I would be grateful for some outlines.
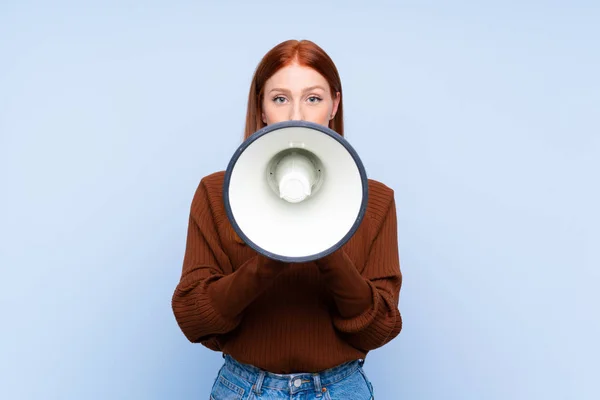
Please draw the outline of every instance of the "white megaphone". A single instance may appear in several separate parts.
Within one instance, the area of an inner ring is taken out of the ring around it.
[[[336,251],[354,235],[364,216],[367,204],[368,186],[366,171],[357,153],[343,137],[328,127],[307,121],[287,121],[269,125],[253,134],[241,144],[231,159],[226,170],[223,189],[224,206],[229,220],[240,238],[250,247],[269,258],[294,263],[313,261]]]

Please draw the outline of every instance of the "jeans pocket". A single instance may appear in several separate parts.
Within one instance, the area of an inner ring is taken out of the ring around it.
[[[360,369],[356,369],[344,378],[328,385],[324,386],[326,390],[322,396],[323,400],[347,400],[351,399],[356,400],[372,400],[372,390],[364,374]]]
[[[242,400],[245,390],[241,387],[232,382],[222,375],[219,375],[214,385],[210,395],[211,400]]]
[[[369,389],[371,395],[371,399],[373,400],[374,398],[374,389],[372,384],[370,380],[367,376],[363,368],[359,366],[359,370]]]

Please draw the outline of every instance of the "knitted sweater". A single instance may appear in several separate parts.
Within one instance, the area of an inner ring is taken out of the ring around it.
[[[366,214],[357,231],[347,243],[331,255],[313,262],[299,263],[284,263],[267,259],[246,245],[236,234],[226,215],[222,195],[224,172],[220,171],[204,177],[196,190],[191,204],[182,272],[172,298],[172,309],[179,327],[189,341],[202,344],[210,349],[228,354],[239,361],[276,373],[317,372],[351,360],[365,358],[369,351],[383,346],[398,335],[403,326],[398,306],[402,280],[398,251],[396,210],[393,190],[379,182],[369,179],[369,194]]]

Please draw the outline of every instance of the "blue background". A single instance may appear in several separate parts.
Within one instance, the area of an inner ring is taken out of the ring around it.
[[[222,360],[219,354],[187,342],[171,314],[170,299],[180,274],[190,202],[201,176],[223,169],[242,138],[247,92],[254,68],[267,50],[285,39],[311,39],[323,47],[338,65],[344,85],[347,137],[360,154],[370,177],[384,182],[396,190],[400,252],[404,282],[400,303],[405,329],[394,342],[369,354],[365,367],[380,399],[599,399],[599,368],[600,188],[600,131],[598,111],[600,102],[600,5],[591,1],[424,1],[350,2],[223,1],[219,2],[165,1],[44,2],[4,0],[0,5],[0,399],[169,399],[206,398]]]

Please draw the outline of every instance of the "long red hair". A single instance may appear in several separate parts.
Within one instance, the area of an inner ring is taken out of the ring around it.
[[[277,45],[264,55],[256,69],[249,90],[244,140],[266,125],[262,120],[262,113],[263,91],[266,81],[280,69],[294,62],[302,66],[310,67],[322,75],[327,81],[330,87],[332,97],[335,98],[337,92],[340,92],[340,100],[337,111],[333,119],[329,121],[329,128],[344,136],[343,119],[343,101],[341,80],[337,69],[333,61],[324,50],[313,42],[308,40],[288,40]]]

